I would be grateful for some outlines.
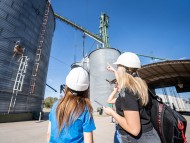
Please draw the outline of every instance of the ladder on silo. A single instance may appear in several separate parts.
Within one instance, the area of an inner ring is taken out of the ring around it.
[[[49,17],[50,5],[50,1],[48,1],[46,6],[44,15],[43,22],[41,28],[41,30],[39,38],[38,45],[35,58],[34,65],[32,73],[32,76],[30,84],[30,94],[34,94],[35,89],[36,85],[37,76],[39,68],[41,55],[44,42],[45,34],[47,26],[48,19]]]
[[[20,60],[20,62],[16,77],[13,88],[11,100],[9,105],[8,114],[10,111],[12,107],[12,111],[14,111],[15,106],[16,102],[17,94],[19,91],[22,91],[23,84],[25,76],[25,75],[28,65],[29,58],[27,56],[23,56],[22,54],[22,57],[18,60]]]

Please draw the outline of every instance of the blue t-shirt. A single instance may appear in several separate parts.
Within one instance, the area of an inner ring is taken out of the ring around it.
[[[59,102],[58,100],[53,106],[49,115],[49,119],[51,123],[51,128],[50,143],[84,143],[84,142],[83,132],[91,132],[96,129],[93,118],[90,114],[89,110],[86,108],[85,110],[69,127],[63,127],[62,131],[61,131],[59,136],[58,131],[58,125],[56,115],[56,109]]]

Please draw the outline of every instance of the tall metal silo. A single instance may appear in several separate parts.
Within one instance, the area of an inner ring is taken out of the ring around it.
[[[89,58],[90,76],[90,99],[95,112],[99,106],[100,108],[100,105],[93,101],[95,100],[105,105],[107,105],[106,101],[107,101],[108,96],[109,96],[113,89],[113,86],[106,80],[113,80],[115,77],[113,73],[108,71],[107,72],[106,66],[107,68],[107,63],[109,63],[114,67],[116,68],[112,63],[116,61],[120,54],[121,54],[119,50],[112,48],[101,48],[94,51],[89,54]]]
[[[52,38],[55,27],[55,21],[53,9],[47,0],[1,0],[0,3],[0,113],[7,113],[33,112],[37,112],[41,111],[42,107],[42,103],[44,98],[45,86],[51,47]]]

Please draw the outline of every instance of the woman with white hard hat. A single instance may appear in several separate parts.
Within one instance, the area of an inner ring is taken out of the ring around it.
[[[64,97],[54,104],[49,115],[48,140],[48,142],[53,143],[93,143],[93,130],[95,130],[96,129],[93,118],[92,113],[93,108],[92,107],[90,101],[88,97],[89,79],[89,76],[86,70],[85,70],[81,67],[76,67],[70,71],[66,78],[66,86],[65,93]]]
[[[161,143],[160,139],[150,120],[150,116],[149,112],[147,108],[148,104],[148,88],[146,82],[139,77],[138,78],[137,69],[141,68],[141,64],[138,56],[131,52],[125,52],[119,56],[117,60],[114,64],[118,65],[116,70],[109,64],[106,70],[111,71],[115,74],[118,86],[116,89],[115,87],[113,91],[110,95],[107,102],[112,104],[115,103],[116,108],[116,112],[108,107],[104,107],[104,112],[107,114],[112,116],[117,122],[116,126],[116,130],[114,138],[114,143],[129,143],[127,142],[136,143]],[[115,96],[119,91],[119,95],[116,99]]]

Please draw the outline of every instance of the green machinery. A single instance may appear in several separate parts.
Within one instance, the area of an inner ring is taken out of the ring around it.
[[[104,13],[102,13],[100,17],[100,23],[99,30],[100,36],[103,41],[105,45],[103,46],[107,47],[110,47],[109,43],[108,32],[109,21],[109,17]]]

